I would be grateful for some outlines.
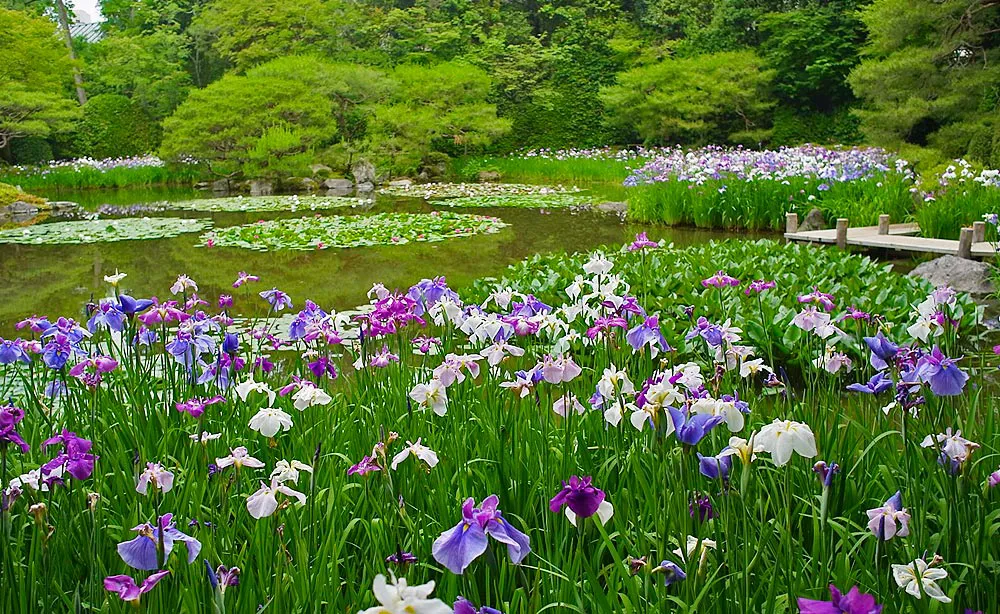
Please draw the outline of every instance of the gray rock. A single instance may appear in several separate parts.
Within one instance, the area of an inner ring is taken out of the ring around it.
[[[501,178],[500,173],[496,171],[479,171],[477,177],[479,182],[484,183],[495,183],[500,182]]]
[[[75,210],[79,208],[79,204],[71,201],[48,201],[48,206],[50,207],[53,214],[60,214]]]
[[[3,208],[7,213],[7,214],[12,216],[17,215],[33,215],[39,212],[38,206],[24,201],[15,201]]]
[[[984,262],[960,258],[950,255],[946,255],[921,264],[909,272],[909,276],[925,279],[936,287],[946,285],[959,292],[969,293],[975,295],[985,295],[994,292],[994,287],[990,279],[990,265]]]
[[[361,193],[365,193],[370,192],[374,190],[374,184],[371,182],[363,182],[358,184],[356,187],[357,192]]]
[[[596,209],[603,212],[612,213],[623,215],[627,212],[628,205],[627,202],[616,202],[610,201],[608,202],[603,202],[597,205]]]
[[[319,183],[313,179],[308,177],[301,178],[293,178],[289,181],[293,187],[310,192],[316,191],[319,185]]]
[[[200,182],[196,182],[193,187],[199,190],[208,190],[212,188],[212,182],[202,181]]]
[[[230,190],[230,183],[228,179],[221,179],[211,182],[211,188],[212,192],[216,194],[228,194]]]
[[[250,195],[253,196],[270,196],[273,192],[273,186],[271,182],[260,180],[252,180],[249,187]]]
[[[412,186],[414,182],[408,178],[404,178],[402,179],[394,180],[389,182],[388,186],[392,188],[408,188]]]
[[[344,178],[331,178],[323,181],[322,186],[329,190],[351,190],[354,184],[351,180]]]
[[[360,160],[352,165],[352,174],[356,184],[374,183],[376,176],[376,170],[373,164],[366,160]]]
[[[319,177],[324,178],[328,177],[332,173],[332,169],[328,166],[323,164],[314,164],[309,166],[313,177]]]
[[[812,208],[806,215],[798,227],[797,232],[804,232],[809,231],[822,230],[827,228],[826,222],[824,217],[822,211],[817,208]]]

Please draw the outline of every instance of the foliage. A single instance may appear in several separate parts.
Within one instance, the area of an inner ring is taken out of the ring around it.
[[[788,107],[780,107],[775,109],[773,116],[773,123],[770,141],[773,146],[788,145],[792,146],[807,143],[814,143],[836,145],[854,145],[862,143],[862,136],[859,129],[859,118],[847,107],[840,108],[831,113],[826,113],[818,111],[798,112]]]
[[[248,212],[303,211],[322,210],[343,207],[356,206],[369,202],[360,198],[328,196],[293,196],[264,196],[211,198],[182,201],[169,201],[162,203],[163,209],[208,212]]]
[[[0,167],[0,180],[17,184],[29,189],[44,188],[56,189],[95,188],[120,188],[125,186],[171,184],[192,184],[202,172],[197,164],[178,164],[168,165],[158,158],[151,156],[133,158],[119,158],[99,160],[85,158],[55,162],[43,165],[31,166]]]
[[[45,200],[39,197],[26,193],[14,186],[4,183],[0,183],[0,207],[5,207],[16,201],[20,201],[35,204],[44,204]]]
[[[488,207],[511,208],[538,208],[542,209],[561,208],[588,208],[595,205],[595,198],[568,194],[546,194],[544,195],[510,195],[457,197],[430,201],[433,205],[453,207]]]
[[[1000,20],[1000,6],[981,0],[876,0],[861,13],[869,32],[869,43],[864,61],[849,76],[855,94],[866,103],[858,112],[862,120],[862,131],[871,142],[893,146],[901,142],[936,148],[950,159],[966,155],[973,136],[992,125],[997,112],[996,84],[1000,76],[997,59],[1000,52],[994,35]]]
[[[53,160],[53,152],[52,148],[46,140],[40,137],[27,137],[13,140],[10,145],[11,154],[13,158],[14,163],[20,165],[30,165],[43,164]]]
[[[367,215],[295,218],[275,220],[219,229],[202,236],[203,244],[210,247],[234,247],[262,251],[285,250],[314,250],[332,248],[349,248],[379,245],[399,245],[411,242],[432,242],[484,233],[496,233],[507,225],[497,218],[447,212],[434,212],[427,214],[383,213]]]
[[[163,156],[175,160],[188,157],[204,162],[213,173],[224,176],[234,176],[244,172],[251,176],[265,177],[288,171],[289,167],[304,169],[308,167],[312,149],[329,141],[336,133],[336,123],[332,114],[330,100],[297,78],[295,73],[275,71],[263,76],[244,76],[229,74],[204,89],[194,91],[164,123]]]
[[[764,68],[761,59],[749,50],[666,60],[632,69],[620,75],[618,84],[602,90],[602,99],[612,115],[612,121],[632,126],[646,144],[668,144],[679,141],[691,143],[758,143],[768,138],[767,112],[774,104],[769,91],[774,72]]]
[[[0,231],[0,244],[69,245],[176,237],[182,234],[203,231],[211,226],[211,220],[176,218],[148,218],[144,217],[100,220],[85,220],[45,223],[19,228]]]
[[[509,183],[414,183],[407,185],[387,186],[379,190],[380,194],[415,197],[422,198],[426,200],[465,197],[495,197],[558,194],[581,191],[577,188],[569,189],[562,186],[533,185]]]
[[[5,148],[12,139],[36,136],[45,137],[55,133],[67,131],[72,127],[72,120],[78,115],[78,108],[66,95],[66,87],[70,80],[72,65],[67,57],[65,48],[57,37],[54,21],[44,18],[33,17],[23,12],[0,8],[0,149]]]
[[[85,48],[85,65],[84,75],[90,95],[115,94],[126,96],[153,118],[161,120],[172,112],[187,95],[192,79],[186,67],[190,59],[187,39],[182,35],[167,29],[158,29],[146,34],[119,34],[104,37],[100,41]],[[126,152],[113,152],[113,155],[124,155]]]
[[[89,99],[83,108],[83,116],[77,128],[75,135],[77,150],[81,155],[100,159],[118,156],[132,156],[150,153],[158,147],[162,135],[160,127],[134,100],[118,94],[100,94]]]

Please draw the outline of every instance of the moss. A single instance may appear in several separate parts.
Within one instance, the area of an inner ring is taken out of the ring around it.
[[[40,197],[26,193],[14,186],[0,182],[0,207],[5,207],[16,201],[21,201],[41,206],[45,205],[47,201]]]

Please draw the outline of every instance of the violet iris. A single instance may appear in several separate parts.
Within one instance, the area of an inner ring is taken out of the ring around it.
[[[4,407],[0,407],[0,444],[5,444],[12,443],[20,449],[22,453],[27,453],[30,447],[16,430],[14,427],[23,420],[25,414],[23,410],[12,405],[9,405]]]
[[[711,429],[724,421],[724,416],[705,414],[686,415],[681,411],[672,407],[667,407],[673,424],[675,437],[683,444],[693,446],[706,436]]]
[[[463,518],[455,527],[441,534],[433,543],[432,552],[435,559],[454,573],[461,575],[470,563],[486,551],[489,536],[506,545],[512,562],[517,565],[531,552],[528,536],[515,529],[505,520],[497,507],[499,500],[496,495],[489,495],[477,509],[474,499],[470,497],[464,503],[462,509]]]
[[[832,583],[829,587],[831,595],[831,601],[824,601],[801,598],[797,599],[800,614],[878,614],[882,612],[883,606],[876,603],[874,596],[860,592],[857,586],[852,587],[848,593],[842,594]]]
[[[893,387],[894,383],[890,376],[885,372],[881,371],[875,375],[866,383],[856,383],[846,386],[846,390],[867,394],[877,395]]]
[[[163,561],[167,560],[176,542],[182,543],[187,547],[188,555],[187,559],[189,564],[194,561],[202,547],[200,541],[183,533],[177,529],[172,521],[172,514],[167,513],[160,517],[158,527],[148,523],[144,523],[133,528],[138,534],[134,539],[118,544],[117,549],[123,561],[131,567],[142,570],[152,570],[158,568],[158,551],[162,529]]]
[[[899,346],[887,339],[880,330],[875,337],[863,337],[866,344],[871,351],[870,364],[879,371],[888,368],[888,362],[895,357],[899,350]]]
[[[595,514],[605,498],[605,493],[592,485],[592,478],[588,476],[583,478],[573,475],[568,483],[563,480],[562,488],[550,501],[550,511],[558,513],[565,505],[579,517],[586,518]]]
[[[917,361],[916,373],[923,382],[929,383],[933,393],[938,396],[953,396],[961,394],[965,384],[969,378],[968,374],[957,367],[956,363],[957,359],[951,359],[943,355],[939,347],[935,345],[930,353],[924,355]]]
[[[42,443],[43,448],[53,444],[59,443],[64,446],[63,450],[41,467],[43,474],[50,474],[58,467],[63,466],[72,477],[78,480],[84,480],[90,477],[94,469],[94,464],[98,457],[90,453],[92,442],[79,437],[73,432],[63,430],[61,434],[51,437]]]

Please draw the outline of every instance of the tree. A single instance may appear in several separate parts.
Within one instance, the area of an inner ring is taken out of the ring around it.
[[[962,156],[982,134],[989,140],[997,123],[1000,71],[1000,4],[994,0],[877,0],[860,15],[869,31],[869,41],[863,62],[850,74],[849,81],[856,95],[864,101],[864,106],[859,112],[862,129],[870,141],[890,147],[905,143],[936,148],[949,158]]]
[[[293,3],[277,0],[211,0],[195,19],[194,26],[214,37],[213,48],[241,72],[255,65],[288,55],[305,54],[320,54],[332,57],[348,48],[350,39],[360,19],[356,4],[348,0],[301,0]]]
[[[268,76],[242,76],[231,74],[201,90],[192,91],[188,97],[164,123],[164,139],[161,148],[162,155],[170,159],[179,159],[188,156],[206,162],[213,173],[222,176],[273,176],[288,173],[298,163],[298,170],[302,170],[308,153],[315,148],[328,144],[336,138],[337,131],[331,100],[291,74],[273,70]]]
[[[191,78],[185,67],[188,57],[187,37],[166,29],[159,29],[146,34],[118,34],[107,37],[87,48],[84,56],[86,61],[85,72],[86,80],[93,94],[118,94],[130,97],[154,118],[161,119],[173,111],[185,97],[191,85]]]
[[[397,67],[391,76],[399,85],[393,97],[386,103],[375,107],[368,140],[370,150],[388,160],[398,171],[415,171],[433,150],[456,153],[466,153],[470,148],[488,144],[511,129],[509,120],[497,117],[496,106],[485,101],[492,87],[488,75],[482,70],[461,62],[448,62],[430,66],[412,65],[408,64]]]
[[[631,129],[647,143],[653,144],[726,142],[748,144],[756,144],[767,139],[767,113],[774,105],[770,90],[774,72],[762,68],[762,60],[751,51],[738,51],[667,60],[631,69],[618,75],[618,84],[602,89],[602,99],[612,115],[611,122],[621,129]]]
[[[33,17],[19,11],[0,9],[0,149],[6,147],[12,139],[32,136],[45,137],[57,132],[68,131],[72,126],[72,120],[79,115],[79,108],[65,94],[73,66],[57,34],[55,24],[50,20]]]

